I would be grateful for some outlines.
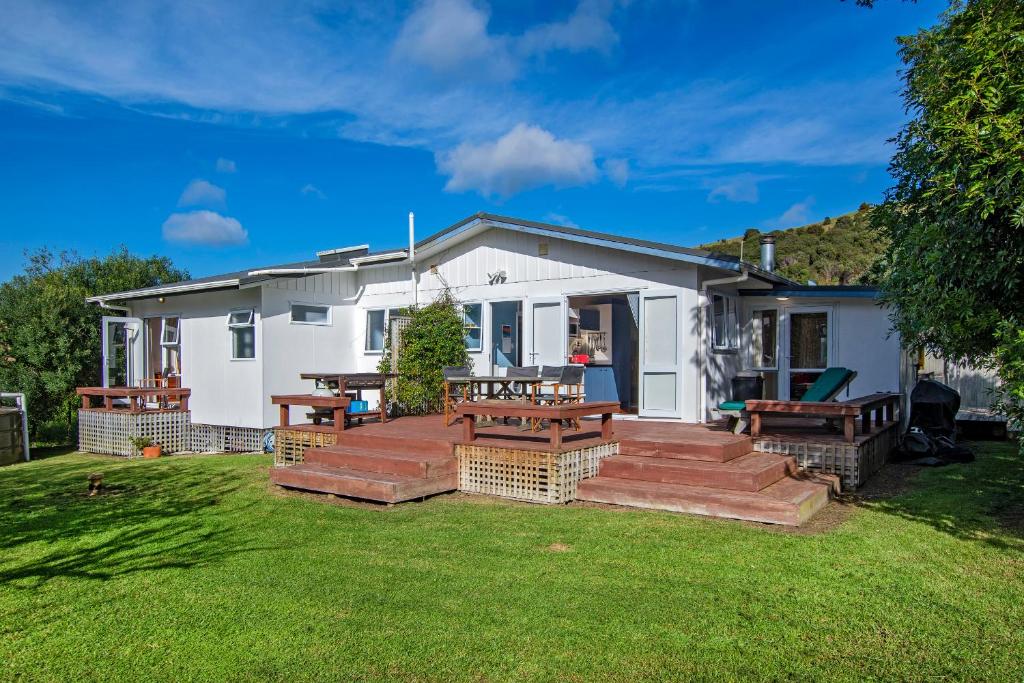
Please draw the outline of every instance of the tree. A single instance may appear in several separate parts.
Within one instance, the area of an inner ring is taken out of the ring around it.
[[[446,366],[463,367],[471,363],[466,349],[461,305],[446,289],[435,301],[426,306],[409,309],[410,322],[402,331],[397,363],[396,397],[401,410],[408,414],[438,412],[442,409],[444,380],[442,370]],[[378,367],[381,372],[391,372],[390,339],[386,345],[386,351]]]
[[[1024,5],[1018,0],[971,0],[953,3],[935,27],[899,39],[900,54],[905,64],[903,97],[911,119],[894,140],[897,149],[889,169],[896,182],[873,215],[873,223],[889,243],[878,271],[885,301],[892,306],[892,322],[908,346],[924,347],[952,360],[992,364],[998,369],[1011,398],[1008,410],[1020,420],[1024,412],[1019,367],[1024,355],[1021,334],[1024,306]]]
[[[103,258],[84,259],[73,253],[62,253],[57,256],[45,249],[27,255],[25,272],[0,285],[0,390],[25,392],[29,403],[30,430],[35,440],[65,443],[74,438],[79,403],[74,391],[76,386],[96,384],[100,377],[102,308],[84,301],[87,296],[146,287],[189,278],[188,273],[175,268],[169,259],[162,257],[141,258],[130,254],[124,247]]]

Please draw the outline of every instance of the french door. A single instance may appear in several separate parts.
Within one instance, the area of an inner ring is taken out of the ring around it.
[[[526,300],[526,311],[524,317],[524,345],[523,364],[533,366],[556,366],[565,365],[567,356],[567,340],[568,318],[565,300],[560,298],[534,298]]]
[[[791,307],[787,312],[786,335],[780,373],[780,395],[791,400],[799,400],[822,372],[833,363],[833,309],[829,307]]]
[[[143,323],[140,318],[104,316],[102,320],[102,381],[104,387],[119,386],[134,386],[141,375],[144,360]]]
[[[682,354],[680,329],[681,313],[681,299],[678,290],[641,291],[639,298],[639,336],[640,340],[639,389],[640,396],[639,415],[645,417],[681,417],[681,358]]]

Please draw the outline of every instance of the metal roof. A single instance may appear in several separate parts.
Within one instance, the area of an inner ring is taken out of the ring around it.
[[[839,298],[861,298],[876,299],[881,296],[881,290],[877,287],[862,285],[790,285],[786,286],[776,286],[770,289],[739,289],[740,296],[798,297]]]

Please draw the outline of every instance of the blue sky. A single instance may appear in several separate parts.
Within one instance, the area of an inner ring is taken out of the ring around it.
[[[418,236],[425,236],[478,210],[690,245],[739,234],[746,228],[790,227],[878,201],[887,185],[888,140],[903,122],[895,37],[933,24],[944,3],[882,0],[871,11],[840,0],[793,2],[582,0],[572,2],[441,0],[414,3],[228,2],[61,2],[8,0],[0,8],[0,279],[21,270],[24,250],[43,246],[101,255],[122,244],[138,254],[165,253],[196,276],[311,257],[319,249],[368,242],[377,250],[404,244],[407,211],[416,211]]]

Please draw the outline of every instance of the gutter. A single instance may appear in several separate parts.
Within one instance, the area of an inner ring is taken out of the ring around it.
[[[358,269],[358,265],[354,266],[316,267],[286,268],[272,268],[249,271],[249,277],[264,275],[308,275],[338,272],[351,272]]]
[[[218,281],[182,284],[143,290],[135,290],[91,297],[87,297],[86,301],[90,303],[101,303],[120,299],[141,298],[147,298],[164,294],[169,294],[237,286],[239,285],[239,279],[234,278]]]

